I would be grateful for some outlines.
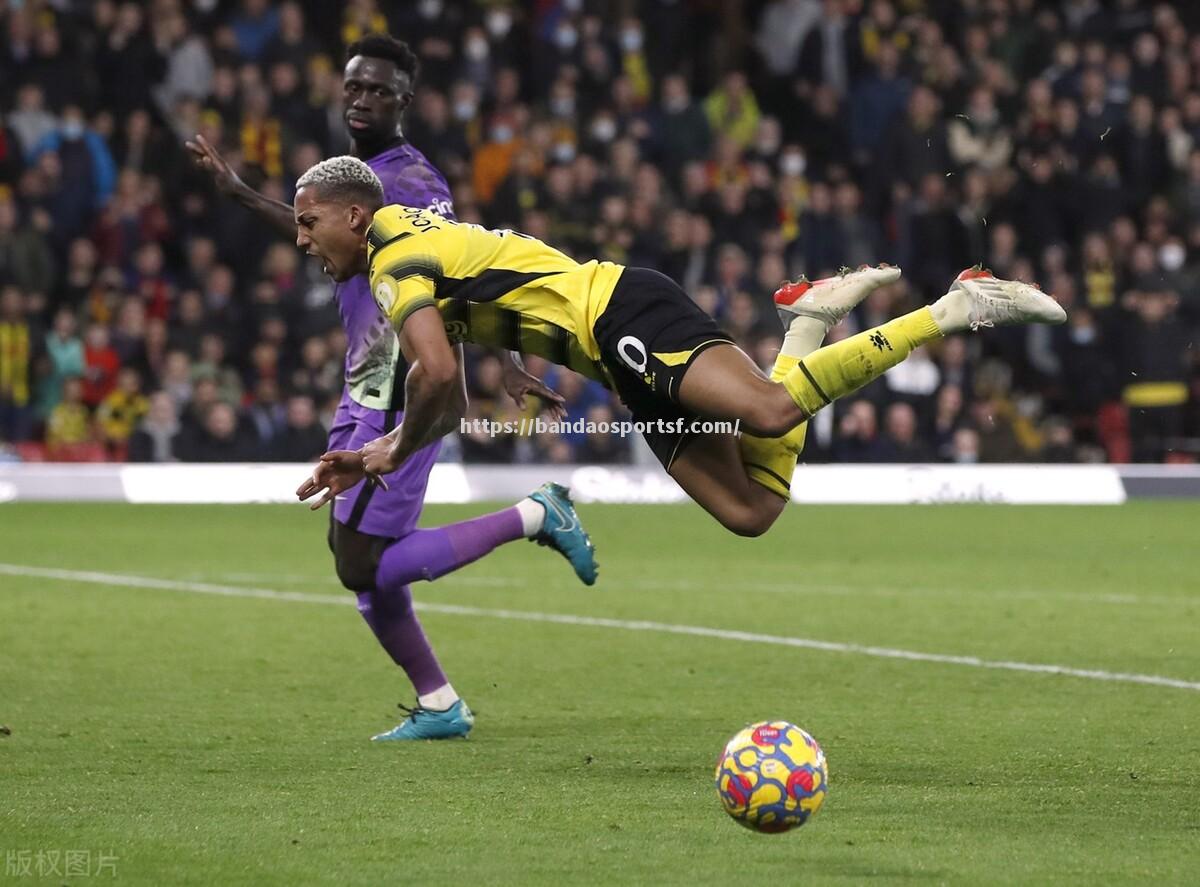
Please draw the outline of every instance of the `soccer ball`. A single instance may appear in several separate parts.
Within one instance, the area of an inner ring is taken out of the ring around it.
[[[802,825],[821,807],[828,790],[828,773],[825,757],[818,743],[802,729],[786,721],[772,721],[754,724],[738,732],[726,745],[717,763],[715,777],[717,791],[725,811],[741,825],[761,832],[780,833]]]

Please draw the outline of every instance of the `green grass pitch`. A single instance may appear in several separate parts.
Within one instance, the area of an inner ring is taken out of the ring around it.
[[[115,856],[117,884],[441,884],[1044,884],[1193,883],[1200,868],[1200,689],[1101,679],[1136,673],[1200,683],[1200,503],[1137,503],[1115,508],[923,507],[793,508],[765,538],[745,541],[726,534],[695,507],[582,506],[602,561],[599,585],[586,590],[555,554],[521,542],[415,593],[426,603],[725,629],[861,646],[818,650],[622,626],[548,623],[473,612],[426,612],[423,618],[451,678],[479,715],[474,736],[456,743],[374,746],[367,737],[394,724],[408,689],[335,583],[324,542],[324,519],[298,507],[3,506],[0,514],[0,658],[0,798],[0,885],[71,880],[15,874],[12,852],[78,851]],[[712,783],[712,765],[725,740],[748,721],[794,720],[823,742],[832,786],[823,811],[803,829],[779,837],[747,833],[721,813]],[[867,655],[871,647],[1017,663],[1050,664],[1102,672],[1090,678]],[[142,587],[19,574],[30,567],[152,578]],[[287,592],[285,598],[225,596],[154,587],[160,580]],[[426,524],[461,519],[482,508],[429,508]]]

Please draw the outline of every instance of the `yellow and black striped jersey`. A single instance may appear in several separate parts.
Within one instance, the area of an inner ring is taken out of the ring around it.
[[[599,381],[608,382],[593,329],[624,270],[623,266],[594,260],[580,263],[535,238],[509,231],[488,230],[477,225],[450,221],[428,210],[391,204],[376,212],[367,240],[370,285],[377,303],[398,332],[412,312],[423,306],[436,306],[442,313],[451,342],[467,341],[537,355]]]

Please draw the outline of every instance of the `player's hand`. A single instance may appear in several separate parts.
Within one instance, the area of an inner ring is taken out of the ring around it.
[[[548,386],[539,378],[529,373],[523,368],[510,361],[504,361],[503,382],[506,392],[520,410],[526,409],[526,395],[534,396],[543,401],[545,409],[555,421],[565,418],[567,414],[564,397]]]
[[[394,451],[392,438],[383,436],[367,443],[358,452],[362,462],[365,475],[385,490],[389,489],[382,476],[397,470],[402,460],[397,457]]]
[[[307,500],[321,492],[320,498],[309,506],[313,511],[318,509],[358,483],[365,475],[363,460],[359,453],[354,451],[339,450],[325,453],[315,467],[311,476],[297,489],[296,494],[301,501]]]
[[[210,175],[219,190],[230,196],[248,188],[245,184],[221,155],[202,135],[198,134],[192,140],[188,140],[185,144],[195,164]]]

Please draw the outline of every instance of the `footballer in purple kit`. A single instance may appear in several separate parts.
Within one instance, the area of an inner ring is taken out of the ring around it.
[[[378,740],[442,738],[467,735],[475,718],[445,676],[413,608],[409,582],[431,580],[466,565],[506,542],[527,537],[563,553],[584,583],[592,584],[597,576],[593,550],[565,489],[550,483],[508,509],[445,527],[416,530],[431,469],[438,456],[441,434],[391,473],[342,492],[333,503],[329,540],[340,582],[357,595],[358,609],[388,654],[405,671],[417,694],[417,705],[399,726],[374,738]],[[349,46],[343,79],[344,119],[355,156],[364,159],[382,183],[389,202],[418,206],[453,220],[452,196],[443,175],[402,135],[403,114],[411,102],[419,68],[418,59],[404,42],[376,33]],[[392,323],[380,312],[364,274],[337,283],[335,297],[348,342],[343,393],[329,436],[330,450],[355,450],[389,432],[403,419],[407,370]],[[218,188],[293,238],[297,235],[293,208],[256,192],[242,181],[219,153],[201,135],[186,144],[195,162],[212,176]],[[506,390],[523,407],[526,394],[542,399],[555,414],[562,408],[560,397],[522,369],[515,356],[504,352]],[[457,352],[458,387],[464,400],[461,350]]]

